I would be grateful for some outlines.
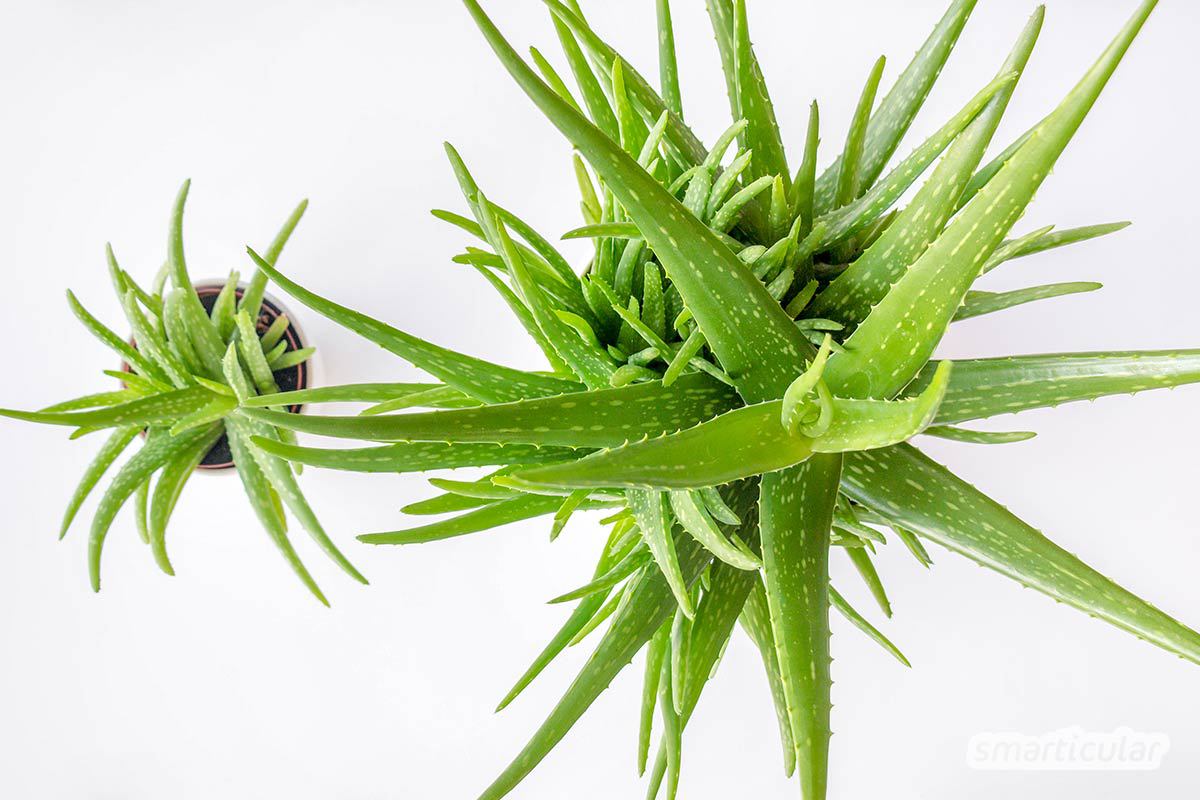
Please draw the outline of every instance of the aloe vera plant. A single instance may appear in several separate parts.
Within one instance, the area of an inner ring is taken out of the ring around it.
[[[1059,106],[987,164],[983,160],[1037,41],[1045,10],[1037,8],[989,83],[905,158],[895,154],[976,4],[956,0],[881,101],[882,59],[870,73],[840,153],[819,173],[821,117],[814,101],[798,164],[789,164],[762,70],[752,48],[745,0],[707,0],[735,123],[709,147],[685,123],[667,0],[657,2],[660,84],[657,89],[590,26],[577,2],[545,0],[576,89],[535,49],[526,64],[475,0],[463,1],[505,70],[575,149],[583,225],[563,237],[591,239],[594,255],[579,271],[534,227],[485,195],[454,148],[446,148],[469,213],[433,212],[477,240],[454,260],[472,267],[499,293],[548,360],[545,371],[518,371],[446,350],[324,298],[290,280],[252,251],[255,264],[298,300],[428,372],[438,381],[352,416],[291,417],[267,407],[289,402],[287,394],[245,400],[249,418],[296,431],[372,443],[352,450],[303,447],[276,439],[253,442],[277,457],[329,469],[400,472],[472,466],[495,468],[478,481],[431,480],[441,493],[405,509],[412,514],[458,514],[432,523],[359,537],[372,544],[410,544],[469,534],[517,520],[549,516],[552,539],[580,507],[614,505],[593,577],[555,601],[576,603],[566,622],[499,705],[505,707],[563,650],[606,623],[594,653],[545,722],[481,798],[505,796],[544,758],[635,653],[646,651],[637,769],[649,772],[649,796],[677,793],[686,724],[738,623],[758,646],[778,715],[786,770],[797,773],[806,800],[826,797],[830,722],[829,615],[834,608],[904,664],[898,648],[829,585],[829,559],[848,557],[887,616],[891,605],[872,558],[888,530],[927,567],[929,540],[1189,660],[1200,661],[1200,635],[1101,575],[908,443],[918,433],[984,445],[1019,441],[1033,434],[976,432],[959,424],[1024,410],[1200,381],[1200,350],[1059,354],[937,362],[932,353],[955,321],[1100,287],[1096,284],[1056,284],[1000,294],[976,290],[976,280],[1012,259],[1114,233],[1124,223],[1012,232],[1157,3],[1146,0]]]
[[[1117,232],[1124,223],[1013,231],[1156,5],[1146,0],[1060,105],[988,163],[984,159],[1037,41],[1044,9],[1035,10],[995,73],[948,121],[904,157],[896,154],[977,3],[955,0],[882,99],[884,61],[872,67],[840,150],[822,152],[818,104],[791,162],[751,40],[745,0],[707,0],[734,123],[709,146],[685,122],[668,0],[656,0],[659,52],[657,88],[590,26],[575,0],[545,0],[574,85],[536,48],[525,62],[475,0],[463,3],[505,70],[574,148],[583,224],[562,237],[591,241],[592,258],[578,268],[530,224],[485,194],[454,147],[445,150],[464,197],[465,212],[433,212],[473,240],[454,261],[474,269],[506,304],[546,357],[544,370],[519,370],[446,349],[320,296],[277,270],[278,247],[249,254],[259,280],[271,279],[298,301],[430,374],[428,384],[354,384],[295,392],[268,392],[236,369],[241,338],[215,371],[181,372],[182,390],[203,397],[263,473],[246,485],[270,533],[285,544],[272,488],[286,501],[298,498],[276,482],[283,462],[338,470],[403,473],[475,467],[491,470],[477,480],[431,478],[438,493],[403,510],[433,522],[358,537],[378,546],[433,542],[541,517],[555,539],[578,510],[608,509],[595,570],[551,602],[574,605],[565,622],[498,705],[505,708],[564,651],[600,630],[594,651],[560,702],[481,798],[494,800],[511,792],[559,742],[620,671],[644,650],[644,685],[636,735],[638,771],[648,775],[649,797],[677,794],[687,725],[738,626],[757,646],[777,714],[785,771],[796,774],[806,800],[827,794],[831,707],[830,614],[834,609],[905,666],[909,662],[893,642],[830,585],[829,560],[847,558],[887,617],[892,607],[872,557],[892,536],[925,567],[930,541],[1189,660],[1200,662],[1200,634],[1118,586],[920,451],[910,440],[922,434],[968,443],[1004,444],[1033,434],[974,431],[961,423],[1099,397],[1200,382],[1200,350],[1069,353],[938,362],[932,353],[955,321],[1100,287],[1076,282],[996,294],[974,289],[977,279],[1009,261]],[[174,401],[156,417],[118,417],[128,439],[150,426],[146,450],[189,441]],[[300,416],[280,410],[295,402],[369,403],[355,416]],[[169,390],[172,338],[138,371],[167,373],[156,399]],[[352,449],[299,446],[292,432],[360,441]],[[230,334],[192,340],[192,351],[218,357]],[[134,289],[126,305],[143,315],[164,301]],[[169,273],[177,288],[188,286],[180,249]],[[136,490],[146,475],[117,480],[119,500]],[[51,423],[71,408],[26,416]]]
[[[123,360],[123,370],[105,370],[105,374],[122,382],[120,388],[88,394],[35,411],[0,410],[0,416],[73,428],[72,438],[102,431],[110,432],[71,496],[59,532],[63,538],[86,500],[118,459],[141,435],[142,446],[118,469],[96,506],[87,546],[91,586],[99,592],[101,555],[106,538],[119,511],[133,498],[138,531],[163,573],[175,574],[166,546],[167,526],[188,479],[211,451],[225,440],[255,514],[296,575],[323,604],[327,600],[294,550],[287,532],[285,506],[335,563],[357,580],[366,582],[328,537],[298,487],[294,466],[262,450],[252,438],[291,441],[291,431],[250,419],[239,408],[239,403],[257,395],[278,393],[277,376],[307,361],[314,351],[284,337],[291,323],[285,314],[275,316],[269,325],[259,325],[268,276],[259,272],[242,288],[237,271],[231,273],[208,310],[189,276],[183,245],[183,215],[190,184],[185,182],[176,199],[169,224],[167,256],[150,289],[143,289],[118,262],[111,246],[105,248],[109,274],[133,337],[126,340],[90,313],[70,291],[67,302],[84,327]],[[276,261],[306,209],[306,201],[295,209],[264,253],[270,262]]]

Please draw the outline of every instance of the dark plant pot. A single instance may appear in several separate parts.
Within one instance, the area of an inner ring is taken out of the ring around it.
[[[294,318],[278,300],[268,294],[264,296],[256,326],[260,336],[280,316],[286,315],[290,322],[282,338],[287,344],[285,352],[295,351],[308,346]],[[306,361],[298,365],[274,372],[274,379],[281,392],[295,391],[308,388],[312,379],[310,363]],[[221,470],[235,467],[227,437],[223,434],[198,465],[199,470]],[[211,312],[225,283],[212,281],[195,283],[195,289],[206,312]],[[292,413],[300,413],[302,405],[292,405],[286,409]],[[235,294],[240,301],[244,291],[244,285],[240,285]],[[128,365],[123,365],[123,369],[128,370]]]

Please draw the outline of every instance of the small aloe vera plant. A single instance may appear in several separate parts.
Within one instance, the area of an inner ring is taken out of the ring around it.
[[[978,278],[1010,260],[1117,231],[1123,224],[1011,233],[1156,5],[1147,0],[1058,107],[986,165],[983,158],[1035,45],[1045,13],[1037,8],[992,79],[926,141],[888,167],[976,3],[955,0],[890,92],[875,102],[885,63],[875,63],[833,165],[818,172],[819,114],[814,102],[798,168],[790,168],[761,69],[751,47],[744,0],[707,0],[735,123],[709,147],[688,128],[682,109],[668,2],[657,2],[660,63],[657,89],[596,32],[573,1],[545,0],[577,89],[573,89],[537,49],[524,61],[474,0],[463,1],[505,70],[574,147],[584,226],[564,235],[593,241],[591,262],[580,272],[535,228],[485,194],[453,147],[446,149],[469,213],[433,212],[478,241],[454,260],[473,267],[501,297],[546,356],[546,371],[518,371],[437,346],[312,293],[252,253],[258,267],[303,304],[382,346],[437,378],[351,416],[295,416],[268,409],[294,400],[286,394],[249,399],[246,416],[279,428],[375,443],[351,450],[303,447],[274,438],[253,441],[271,455],[316,467],[384,473],[490,465],[495,470],[478,481],[430,480],[442,493],[405,509],[409,514],[457,514],[416,528],[362,535],[362,542],[393,545],[442,540],[540,516],[552,517],[552,539],[578,508],[612,506],[593,576],[555,601],[575,604],[568,618],[500,705],[509,704],[559,653],[607,623],[593,654],[549,717],[482,797],[491,800],[507,794],[549,753],[623,667],[644,650],[644,686],[637,745],[638,770],[649,771],[650,796],[678,790],[682,734],[724,649],[739,624],[758,647],[777,709],[786,771],[798,773],[805,800],[826,796],[830,734],[830,615],[835,609],[906,665],[902,653],[830,584],[829,559],[847,557],[887,615],[891,606],[872,557],[889,531],[926,567],[928,540],[1192,661],[1200,661],[1200,635],[1101,575],[909,443],[919,433],[983,445],[1019,441],[1033,434],[971,431],[960,423],[1075,401],[1200,381],[1200,351],[1075,353],[935,362],[933,351],[955,321],[1099,286],[1072,282],[997,294],[973,289]],[[368,385],[327,390],[328,399],[377,401]]]
[[[104,430],[111,431],[71,496],[59,532],[64,537],[83,504],[120,455],[142,435],[141,447],[116,473],[98,503],[89,535],[88,560],[92,587],[99,591],[101,553],[108,533],[120,509],[133,498],[138,532],[164,573],[175,574],[166,547],[167,523],[190,476],[213,450],[226,443],[250,501],[265,530],[300,579],[322,603],[327,601],[288,540],[285,505],[332,559],[357,580],[366,581],[328,538],[297,485],[294,466],[261,450],[251,439],[292,440],[290,431],[247,418],[238,405],[256,395],[278,393],[277,377],[305,363],[314,351],[286,338],[291,321],[281,313],[260,330],[259,320],[268,278],[259,272],[242,288],[237,271],[230,274],[208,310],[190,279],[184,255],[182,225],[189,184],[185,183],[177,196],[169,226],[167,257],[149,290],[141,288],[119,264],[110,245],[106,250],[108,270],[133,338],[125,340],[89,312],[70,291],[67,298],[72,311],[87,330],[124,360],[122,370],[105,370],[107,376],[121,380],[121,388],[89,394],[31,412],[0,409],[0,415],[75,429],[72,438]],[[295,208],[263,257],[274,263],[306,209],[306,201]]]

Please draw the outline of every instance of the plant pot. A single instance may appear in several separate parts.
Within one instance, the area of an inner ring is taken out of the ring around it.
[[[306,341],[294,318],[278,300],[269,294],[265,294],[256,324],[260,336],[280,316],[286,315],[289,323],[282,340],[287,343],[285,353],[305,348]],[[281,392],[301,390],[309,387],[312,379],[312,371],[309,360],[297,365],[273,373],[275,381]],[[223,470],[235,467],[227,438],[223,435],[204,457],[197,468],[201,470]],[[225,283],[216,281],[206,281],[194,284],[196,291],[206,312],[211,312]],[[302,405],[293,405],[286,408],[290,413],[300,413]],[[245,287],[243,283],[236,291],[237,298],[241,300]],[[129,364],[122,364],[122,370],[130,370]]]

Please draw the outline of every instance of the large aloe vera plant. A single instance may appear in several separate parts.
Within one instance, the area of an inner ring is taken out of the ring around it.
[[[1013,230],[1157,3],[1147,0],[1059,106],[988,164],[983,159],[1038,38],[1044,11],[1037,8],[990,82],[906,158],[893,158],[976,3],[956,0],[889,92],[877,103],[883,60],[872,69],[840,152],[826,170],[818,172],[820,124],[815,102],[798,164],[789,164],[761,69],[751,46],[745,0],[707,0],[735,123],[709,147],[688,128],[682,109],[668,2],[657,2],[660,54],[658,89],[590,27],[577,3],[546,0],[576,89],[535,48],[527,65],[474,0],[463,0],[487,42],[518,85],[575,148],[584,225],[563,237],[592,239],[595,253],[580,275],[545,237],[483,192],[454,148],[446,147],[469,213],[434,212],[478,241],[455,260],[472,266],[503,298],[548,359],[546,372],[517,371],[436,346],[302,289],[252,253],[259,268],[306,305],[381,345],[435,377],[356,417],[290,417],[274,410],[245,411],[258,421],[309,433],[375,443],[358,449],[321,449],[257,439],[271,455],[319,467],[387,473],[486,465],[497,469],[478,481],[432,480],[443,493],[405,509],[411,514],[462,513],[418,527],[360,536],[373,544],[426,543],[539,516],[552,517],[552,537],[582,505],[615,505],[593,577],[558,601],[576,603],[564,624],[500,705],[505,706],[565,648],[607,623],[593,655],[542,727],[482,796],[497,799],[512,790],[558,742],[635,653],[646,651],[637,768],[650,771],[651,794],[677,791],[683,730],[737,625],[758,644],[778,713],[785,762],[809,800],[826,795],[830,721],[829,614],[836,608],[902,661],[902,654],[829,584],[829,558],[848,557],[886,613],[891,609],[871,557],[889,529],[925,565],[929,540],[1192,661],[1200,660],[1200,635],[1116,585],[907,442],[919,433],[986,445],[1016,441],[1033,434],[978,432],[958,425],[1002,414],[1200,380],[1200,351],[1075,353],[937,362],[931,354],[955,321],[1098,286],[1062,283],[1000,294],[973,290],[977,278],[1012,259],[1114,232],[1120,224],[1013,234]],[[246,405],[267,407],[290,401],[286,395],[252,398]],[[662,723],[656,756],[650,750],[656,712]],[[353,398],[353,386],[328,396]]]
[[[230,274],[207,309],[189,275],[183,244],[183,215],[191,183],[185,183],[177,195],[170,219],[165,260],[150,289],[144,289],[119,264],[110,245],[106,250],[109,274],[133,337],[127,341],[89,312],[70,291],[67,303],[85,328],[123,360],[122,369],[104,372],[122,383],[119,389],[91,393],[35,411],[0,410],[2,416],[75,429],[72,438],[107,430],[109,435],[84,473],[68,503],[59,534],[63,538],[87,499],[125,451],[142,435],[143,444],[112,478],[98,503],[89,532],[88,561],[92,589],[99,591],[101,556],[106,538],[120,509],[133,499],[138,531],[161,571],[174,575],[166,544],[167,524],[190,476],[215,448],[227,449],[258,519],[295,574],[322,603],[328,602],[289,541],[285,506],[333,561],[358,581],[367,582],[328,537],[296,483],[294,465],[269,454],[251,442],[252,437],[291,441],[291,431],[251,420],[238,407],[253,395],[278,393],[277,377],[308,360],[314,351],[286,338],[291,321],[281,313],[267,325],[259,325],[268,276],[260,271],[243,287],[236,271]],[[264,255],[272,263],[278,258],[307,207],[304,201],[292,212]]]

